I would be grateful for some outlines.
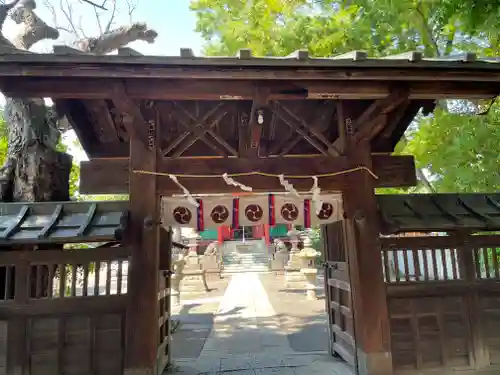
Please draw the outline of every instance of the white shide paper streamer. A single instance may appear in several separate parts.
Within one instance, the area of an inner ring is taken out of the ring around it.
[[[170,174],[169,177],[177,186],[183,190],[184,195],[189,203],[195,206],[195,207],[199,207],[199,203],[197,201],[191,194],[188,190],[188,189],[183,186],[178,180],[176,176]]]
[[[227,175],[229,174],[225,173],[222,176],[222,177],[226,183],[226,184],[241,188],[242,190],[250,192],[252,191],[252,187],[249,187],[243,184],[238,182],[232,178]]]
[[[286,180],[285,179],[283,174],[282,173],[279,177],[280,184],[284,187],[286,191],[300,198],[300,194],[298,192],[293,186],[293,185]]]
[[[320,196],[321,192],[321,190],[318,185],[318,177],[316,176],[312,176],[313,181],[313,185],[310,191],[311,194],[312,192],[312,200],[315,207],[316,215],[317,213],[318,215],[321,210],[323,202],[322,201]]]

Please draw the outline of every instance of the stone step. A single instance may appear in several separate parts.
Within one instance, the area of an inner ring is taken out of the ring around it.
[[[247,268],[258,267],[267,267],[270,265],[266,262],[261,262],[257,263],[253,262],[251,263],[225,263],[222,265],[226,268],[229,267],[243,267]]]
[[[240,257],[224,256],[223,255],[222,260],[224,264],[268,264],[269,260],[268,256],[264,254],[265,255],[253,256],[244,256]]]
[[[224,268],[226,269],[231,267],[236,268],[261,268],[265,267],[267,268],[269,266],[268,263],[246,263],[248,264],[242,263],[239,263],[235,264],[224,264]]]
[[[240,268],[224,269],[222,273],[222,275],[240,273],[250,272],[253,273],[258,273],[260,272],[265,273],[270,272],[268,268],[263,268]]]

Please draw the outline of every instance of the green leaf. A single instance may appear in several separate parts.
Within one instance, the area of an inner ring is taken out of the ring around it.
[[[430,57],[444,56],[460,52],[473,52],[485,56],[498,56],[500,52],[500,32],[497,24],[500,19],[500,3],[484,0],[448,0],[423,2],[418,0],[325,0],[314,1],[284,0],[254,0],[250,2],[235,0],[191,0],[191,9],[196,13],[198,30],[206,42],[204,53],[208,55],[233,55],[241,48],[251,48],[256,56],[284,56],[295,50],[307,48],[312,55],[324,57],[356,50],[365,50],[371,56],[385,56],[407,51],[420,50]],[[431,176],[433,186],[439,191],[498,191],[500,186],[499,146],[500,142],[500,108],[495,104],[485,116],[477,116],[469,110],[468,114],[462,114],[472,103],[454,102],[450,111],[439,109],[430,117],[419,116],[406,134],[407,142],[400,142],[396,148],[395,153],[415,155],[417,164]],[[382,189],[381,193],[422,192],[422,185],[411,189]]]

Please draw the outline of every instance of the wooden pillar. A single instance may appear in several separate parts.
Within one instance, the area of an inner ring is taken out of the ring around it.
[[[477,281],[476,268],[476,264],[479,260],[474,257],[474,251],[473,238],[466,233],[450,234],[456,237],[458,241],[462,242],[462,246],[457,246],[458,261],[460,276],[466,280],[469,286],[466,296],[466,305],[469,318],[470,333],[469,358],[473,367],[477,369],[487,368],[491,365],[488,347],[487,347],[485,330],[483,329],[484,325],[481,318],[481,309],[478,292],[471,286]]]
[[[374,186],[374,178],[365,170],[361,170],[346,175],[343,193],[343,201],[346,219],[345,224],[347,256],[351,281],[351,291],[354,313],[358,371],[359,375],[391,375],[393,371],[390,343],[390,331],[385,284],[384,285],[380,244],[378,240],[379,236],[377,210]],[[369,143],[364,141],[351,148],[347,147],[346,152],[350,162],[350,168],[365,166],[371,170],[371,151]]]
[[[136,170],[156,171],[157,161],[156,143],[148,145],[136,138],[131,136],[130,145],[130,228],[128,242],[132,252],[128,280],[128,304],[126,320],[127,329],[126,334],[126,375],[151,375],[157,373],[158,325],[158,295],[160,230],[159,219],[159,198],[157,194],[157,176],[145,174],[132,173]],[[145,123],[137,126],[147,126]]]

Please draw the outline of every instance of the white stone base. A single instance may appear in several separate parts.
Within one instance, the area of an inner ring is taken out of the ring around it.
[[[207,291],[209,290],[206,279],[205,273],[202,271],[195,274],[184,274],[181,282],[180,289],[181,293],[188,292],[203,291]]]
[[[316,292],[316,288],[317,270],[315,269],[302,269],[301,272],[305,278],[305,282],[306,296],[308,300],[315,300],[317,299]]]
[[[300,269],[296,269],[286,268],[285,271],[285,288],[303,288],[306,280],[304,276],[300,271]]]

